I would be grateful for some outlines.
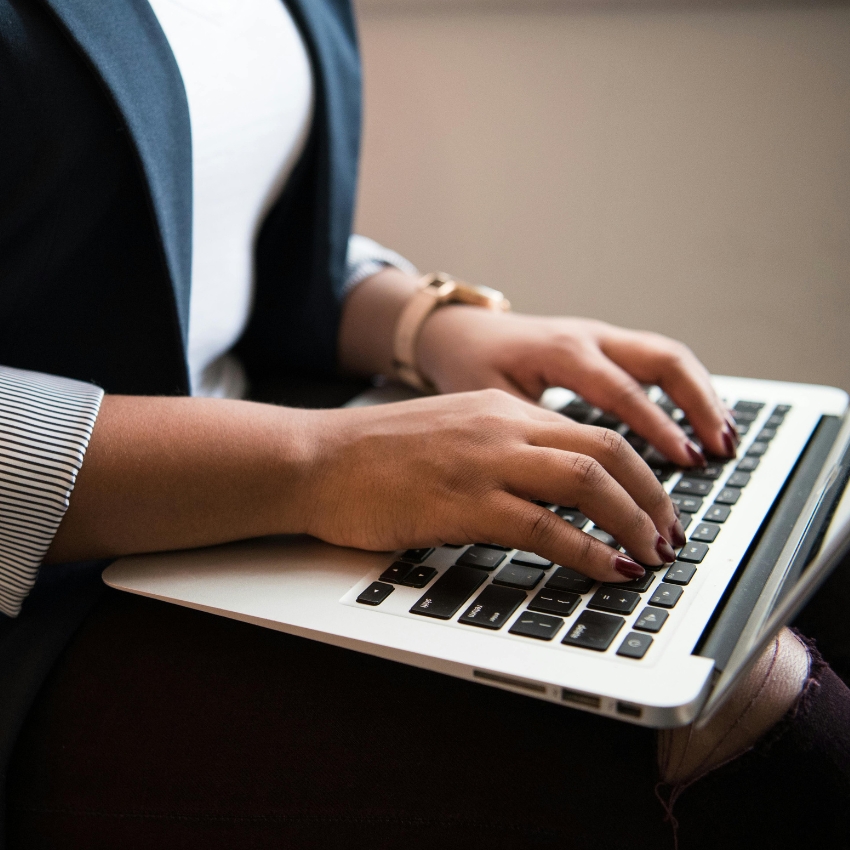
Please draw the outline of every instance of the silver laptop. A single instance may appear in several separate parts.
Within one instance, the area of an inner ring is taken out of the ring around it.
[[[830,387],[715,376],[716,389],[733,410],[743,437],[737,459],[711,461],[705,470],[681,470],[669,464],[626,426],[563,389],[548,390],[541,403],[575,420],[617,429],[645,458],[681,510],[688,538],[675,563],[629,583],[603,585],[535,555],[487,544],[378,553],[335,547],[307,537],[266,538],[204,549],[121,558],[104,571],[109,586],[565,705],[657,728],[704,722],[718,709],[734,683],[781,626],[797,612],[850,547],[850,495],[844,496],[850,468],[850,420],[847,393]],[[563,520],[615,547],[618,543],[571,506],[549,505]],[[683,413],[655,387],[649,395],[688,432],[690,427]],[[354,405],[400,399],[405,391],[389,387],[363,394]]]

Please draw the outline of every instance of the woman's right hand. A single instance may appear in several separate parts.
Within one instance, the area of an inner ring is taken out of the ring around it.
[[[303,530],[330,543],[374,550],[485,542],[531,551],[602,581],[621,581],[644,574],[641,566],[530,500],[575,507],[616,538],[635,560],[652,567],[674,560],[673,546],[684,545],[684,534],[671,501],[645,463],[620,435],[611,430],[582,425],[498,390],[482,390],[370,407],[309,412],[311,449],[301,497]]]

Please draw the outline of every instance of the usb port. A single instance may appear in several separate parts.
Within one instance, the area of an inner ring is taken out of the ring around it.
[[[601,701],[600,697],[595,696],[588,694],[567,689],[562,689],[561,697],[563,701],[589,708],[599,709],[601,705]]]
[[[642,715],[642,708],[632,704],[618,701],[616,705],[616,712],[634,718],[640,718]]]

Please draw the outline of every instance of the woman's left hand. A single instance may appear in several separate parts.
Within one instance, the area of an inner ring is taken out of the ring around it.
[[[685,466],[704,465],[704,455],[673,420],[647,398],[641,384],[657,384],[681,407],[694,429],[695,435],[710,454],[733,457],[738,440],[733,418],[712,387],[708,371],[686,345],[659,334],[622,329],[600,321],[576,318],[549,318],[497,312],[463,305],[449,305],[436,310],[425,322],[418,337],[416,353],[420,372],[444,393],[495,387],[535,402],[548,387],[560,386],[573,390],[589,402],[616,415],[673,462]]]

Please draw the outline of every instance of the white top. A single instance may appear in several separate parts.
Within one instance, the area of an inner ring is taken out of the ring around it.
[[[192,266],[188,356],[193,395],[243,396],[245,379],[236,359],[223,357],[243,332],[249,317],[253,286],[253,248],[263,218],[278,196],[303,149],[311,125],[314,91],[310,61],[301,37],[283,0],[149,0],[175,56],[187,94],[192,136],[193,199]]]

